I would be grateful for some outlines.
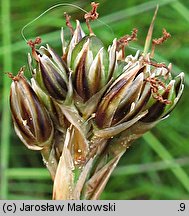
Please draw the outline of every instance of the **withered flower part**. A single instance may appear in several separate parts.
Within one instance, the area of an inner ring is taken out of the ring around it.
[[[138,40],[137,39],[137,35],[138,29],[134,28],[131,34],[132,35],[126,35],[117,40],[117,47],[116,49],[117,51],[121,51],[121,59],[124,60],[125,58],[125,47],[128,46],[129,42],[134,41]]]
[[[72,35],[74,34],[74,29],[70,21],[71,17],[72,16],[68,15],[65,11],[64,15],[66,19],[66,26],[71,30],[69,31],[73,34]]]
[[[88,28],[91,35],[92,35],[94,34],[91,27],[89,23],[89,21],[93,21],[97,19],[99,15],[97,12],[97,9],[99,5],[99,3],[92,2],[91,4],[92,8],[92,10],[90,12],[86,13],[84,17],[86,21],[86,24]]]
[[[162,87],[162,85],[158,85],[157,87],[158,89],[156,90],[161,92],[157,94],[157,91],[155,96],[153,95],[154,93],[152,92],[152,95],[147,104],[146,107],[148,107],[148,114],[140,121],[147,122],[153,122],[166,117],[174,108],[180,99],[181,96],[184,88],[183,81],[184,83],[184,73],[180,73],[175,79],[171,80],[170,81],[166,86]]]
[[[151,55],[152,58],[154,55],[156,45],[159,45],[164,43],[167,39],[171,37],[171,34],[167,32],[165,28],[164,27],[162,31],[163,35],[163,36],[157,39],[153,39],[152,42],[152,50],[150,55]]]
[[[15,130],[18,136],[21,140],[29,149],[36,150],[42,150],[44,147],[52,144],[54,131],[53,124],[46,110],[41,103],[30,85],[26,79],[23,74],[23,69],[21,69],[17,76],[14,77],[10,75],[13,81],[11,86],[10,99],[10,106],[12,114],[13,122]]]

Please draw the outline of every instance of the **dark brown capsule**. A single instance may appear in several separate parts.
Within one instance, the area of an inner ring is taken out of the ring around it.
[[[34,75],[33,75],[38,84],[47,94],[53,98],[61,101],[65,99],[67,94],[68,73],[68,69],[65,63],[51,47],[47,45],[47,48],[43,47],[42,47],[37,51],[34,53],[37,54],[37,57],[33,56],[36,60],[38,64],[38,66],[36,70]]]
[[[36,94],[24,76],[22,70],[18,75],[12,78],[13,81],[11,85],[10,98],[10,106],[12,114],[13,122],[16,132],[18,136],[25,145],[30,149],[37,150],[41,150],[44,146],[52,144],[51,143],[54,132],[54,128],[51,120],[49,115],[44,107],[39,100]]]

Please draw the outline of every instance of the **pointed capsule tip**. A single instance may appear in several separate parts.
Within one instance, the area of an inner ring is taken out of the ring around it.
[[[175,80],[171,80],[168,85],[167,88],[168,93],[170,90],[171,92],[171,88],[174,87],[175,83]]]
[[[17,75],[15,76],[10,72],[5,73],[8,75],[9,79],[10,77],[13,81],[17,81],[21,78],[19,77],[23,77],[25,67],[21,67]]]
[[[80,21],[76,19],[76,26],[79,27],[80,27]]]
[[[184,72],[182,72],[176,77],[180,77],[182,81],[183,79],[184,81],[184,75],[185,77]]]
[[[144,51],[144,56],[147,54],[149,49],[152,37],[153,32],[154,24],[157,14],[159,6],[157,4],[156,9],[154,13],[154,16],[153,17],[148,31],[145,42]]]
[[[172,63],[169,63],[168,68],[170,72],[172,69]]]
[[[184,82],[184,76],[185,76],[184,72],[182,72],[175,77],[175,81],[178,81],[179,79],[180,84],[183,84]]]

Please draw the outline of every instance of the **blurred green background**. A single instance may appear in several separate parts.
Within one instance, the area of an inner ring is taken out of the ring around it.
[[[130,0],[125,1],[119,0],[100,0],[99,12],[101,21],[105,23],[99,22],[93,23],[93,29],[97,36],[100,36],[106,46],[110,44],[114,37],[118,38],[126,34],[129,34],[134,27],[138,28],[138,41],[130,45],[138,49],[142,49],[149,25],[151,21],[156,5],[159,4],[159,9],[157,18],[155,23],[154,36],[156,38],[160,37],[164,26],[172,36],[164,45],[159,46],[156,50],[156,59],[161,62],[172,62],[174,74],[184,71],[186,76],[184,95],[176,108],[168,119],[163,121],[150,132],[133,144],[128,150],[121,160],[100,199],[189,199],[189,98],[189,14],[189,1],[165,0],[152,1]],[[8,100],[9,94],[10,80],[4,72],[10,72],[16,74],[20,67],[27,64],[27,55],[29,48],[21,36],[20,32],[23,26],[53,5],[65,2],[50,0],[27,1],[23,0],[14,1],[8,0],[1,0],[0,11],[1,22],[0,33],[0,150],[0,199],[51,199],[52,184],[49,175],[44,166],[39,153],[27,149],[16,136],[11,123]],[[60,42],[59,33],[60,27],[65,26],[64,11],[69,12],[73,19],[83,19],[84,12],[72,7],[59,7],[50,12],[28,27],[25,31],[25,36],[29,39],[40,35],[44,43],[49,43],[55,50],[60,51]],[[90,1],[83,0],[81,1],[67,1],[67,3],[73,3],[89,11],[90,9]]]

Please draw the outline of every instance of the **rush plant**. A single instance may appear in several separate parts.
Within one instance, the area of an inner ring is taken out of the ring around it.
[[[63,28],[61,32],[62,49],[63,53],[59,55],[49,45],[37,47],[42,41],[38,36],[35,41],[29,40],[28,44],[31,48],[31,54],[28,54],[28,62],[32,77],[29,83],[24,74],[23,67],[16,76],[9,74],[12,79],[10,95],[10,104],[15,131],[23,143],[30,149],[41,152],[44,162],[50,173],[54,183],[53,194],[53,199],[98,199],[107,183],[110,176],[122,156],[133,142],[169,115],[179,101],[184,87],[183,82],[184,74],[181,73],[173,79],[171,73],[171,63],[167,66],[163,63],[157,63],[153,58],[156,45],[163,43],[171,35],[163,28],[163,36],[152,40],[151,53],[149,51],[156,11],[147,36],[144,51],[137,51],[135,55],[125,55],[125,48],[129,42],[137,39],[137,29],[133,29],[131,35],[126,35],[119,39],[114,39],[111,46],[106,49],[100,39],[94,33],[89,22],[98,19],[97,10],[98,4],[93,2],[91,12],[84,14],[89,33],[85,34],[77,19],[75,29],[71,24],[69,15],[65,14],[67,26],[71,34],[71,40],[66,42]]]

